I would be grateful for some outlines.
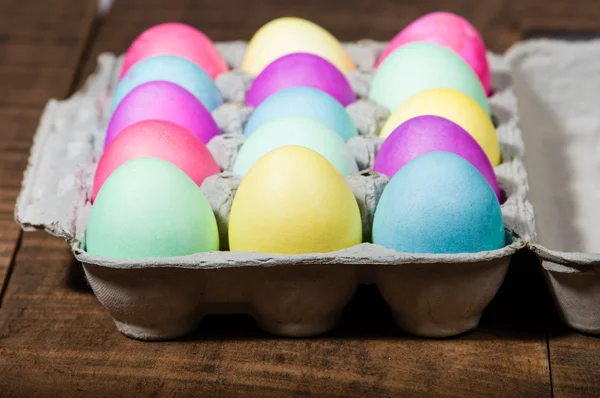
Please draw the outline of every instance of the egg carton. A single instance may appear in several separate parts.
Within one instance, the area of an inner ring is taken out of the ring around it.
[[[525,144],[531,149],[523,159],[532,178],[530,197],[536,212],[536,228],[539,235],[529,245],[541,261],[543,272],[558,311],[564,322],[575,329],[589,333],[600,334],[600,206],[600,115],[598,108],[600,101],[600,40],[585,42],[570,42],[551,40],[535,40],[516,45],[507,54],[521,111],[521,124],[525,133]]]
[[[207,313],[250,313],[264,330],[282,336],[311,336],[332,330],[359,283],[376,284],[391,309],[399,326],[411,334],[433,337],[454,336],[476,327],[484,309],[494,297],[503,281],[512,255],[534,237],[533,210],[527,201],[528,181],[522,158],[523,142],[519,128],[516,97],[510,83],[508,66],[503,56],[489,54],[495,91],[490,101],[504,162],[494,169],[505,198],[501,207],[506,229],[506,246],[498,250],[464,254],[420,254],[402,253],[368,242],[331,253],[288,255],[226,251],[228,217],[239,179],[229,171],[244,140],[242,129],[252,110],[243,103],[253,78],[239,69],[247,43],[237,41],[217,43],[217,47],[233,70],[217,77],[216,83],[227,102],[212,113],[223,134],[213,139],[207,146],[224,172],[206,179],[201,188],[215,213],[220,233],[222,251],[178,257],[122,260],[99,257],[85,252],[85,230],[91,207],[90,201],[95,168],[101,156],[114,88],[117,83],[122,57],[107,53],[100,56],[98,69],[81,90],[65,101],[50,100],[35,137],[15,215],[24,230],[43,229],[68,241],[75,256],[83,265],[88,281],[98,299],[110,312],[119,330],[128,337],[147,340],[171,339],[193,332]],[[366,98],[375,63],[386,43],[365,40],[343,44],[359,68],[347,76],[359,100],[346,108],[361,134],[347,142],[362,172],[346,178],[360,207],[365,242],[369,241],[374,209],[389,178],[370,171],[381,142],[377,134],[390,113]]]

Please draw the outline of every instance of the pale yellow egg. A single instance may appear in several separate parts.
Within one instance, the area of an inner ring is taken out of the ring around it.
[[[501,163],[501,156],[500,147],[492,121],[488,115],[475,100],[460,91],[444,88],[437,88],[420,92],[407,100],[394,111],[386,122],[380,133],[380,137],[386,138],[400,125],[406,121],[418,116],[431,115],[442,117],[459,125],[471,135],[483,149],[494,168]]]
[[[267,23],[256,32],[250,41],[242,65],[242,70],[257,75],[269,64],[278,58],[289,54],[301,52],[314,54],[326,59],[344,73],[348,73],[356,68],[355,64],[336,38],[320,26],[308,20],[292,17],[285,17],[273,20]]]
[[[362,224],[359,208],[351,189],[342,176],[328,160],[313,150],[299,146],[286,146],[271,151],[256,162],[242,180],[233,201],[229,222],[229,243],[231,251],[243,251],[286,254],[321,253],[336,251],[362,243]]]

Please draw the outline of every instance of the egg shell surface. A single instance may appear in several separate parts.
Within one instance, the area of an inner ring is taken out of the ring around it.
[[[369,92],[370,99],[387,108],[392,112],[400,106],[411,97],[425,90],[436,88],[451,88],[460,91],[474,99],[489,116],[490,109],[484,89],[471,67],[459,56],[447,48],[434,43],[422,42],[413,42],[400,47],[391,53],[374,73]]]
[[[265,155],[275,149],[285,146],[301,146],[314,150],[324,157],[345,177],[359,172],[356,161],[347,148],[345,142],[337,133],[318,121],[313,119],[302,117],[284,117],[267,123],[259,127],[243,144],[234,163],[233,173],[244,177],[254,164]]]
[[[186,24],[174,22],[169,22],[156,25],[146,30],[135,39],[127,51],[122,68],[120,78],[126,75],[130,68],[138,62],[151,57],[162,55],[172,55],[182,57],[189,60],[199,66],[213,79],[222,73],[227,72],[229,68],[211,40],[200,31]]]
[[[487,95],[491,95],[492,89],[491,74],[487,58],[485,44],[481,36],[474,26],[465,19],[453,13],[445,12],[434,12],[423,16],[414,21],[396,35],[384,50],[377,63],[377,67],[397,48],[406,44],[418,41],[436,43],[452,50],[468,63],[478,77]]]
[[[98,192],[108,177],[121,165],[131,160],[144,157],[153,157],[165,160],[173,164],[179,168],[199,186],[209,176],[218,174],[220,170],[215,160],[204,144],[189,131],[175,124],[166,121],[146,120],[132,125],[122,131],[111,143],[101,157],[95,172],[92,198],[94,202]]]
[[[312,118],[324,124],[336,132],[346,141],[351,138],[358,136],[358,132],[351,118],[343,106],[331,96],[320,90],[309,87],[291,87],[277,92],[266,99],[253,111],[245,126],[243,134],[249,136],[259,127],[275,119],[291,116],[306,117]]]
[[[96,199],[91,211],[86,232],[86,249],[88,253],[109,258],[132,259],[182,256],[199,252],[216,251],[219,247],[219,240],[216,219],[208,202],[197,185],[181,170],[169,162],[155,158],[138,158],[122,165],[106,180]]]
[[[323,156],[308,148],[297,146],[287,146],[273,150],[259,160],[242,180],[233,201],[229,223],[229,243],[231,251],[242,251],[285,254],[322,253],[336,251],[359,244],[362,240],[362,226],[359,208],[351,189],[342,176]]]
[[[379,201],[375,212],[372,233],[373,243],[402,252],[413,253],[472,253],[500,249],[505,245],[505,235],[503,219],[499,203],[491,187],[478,170],[462,157],[448,152],[430,152],[414,159],[397,172],[385,188]]]
[[[392,113],[381,130],[380,137],[387,139],[394,129],[408,120],[418,116],[427,115],[439,116],[449,120],[459,125],[473,137],[485,152],[493,167],[498,166],[501,162],[500,146],[492,120],[472,98],[456,90],[450,89],[432,89],[420,93],[411,98]]]
[[[307,53],[294,53],[279,58],[267,66],[253,82],[246,96],[246,104],[256,108],[270,95],[287,88],[300,86],[311,87],[321,90],[333,97],[344,107],[356,101],[356,97],[346,77],[330,62],[319,56]]]
[[[373,170],[391,177],[406,164],[416,157],[429,152],[442,151],[454,153],[469,161],[484,177],[500,201],[500,192],[493,168],[485,153],[469,133],[452,121],[436,116],[426,115],[410,119],[398,126],[383,143],[377,155],[374,165]]]
[[[121,131],[135,123],[146,120],[162,120],[174,123],[190,131],[205,144],[220,132],[211,114],[198,99],[185,89],[173,83],[162,81],[153,81],[141,85],[132,90],[120,103],[115,110],[109,123],[105,140],[105,149]]]
[[[333,64],[343,73],[348,73],[356,69],[355,64],[336,38],[320,26],[310,21],[304,19],[291,17],[283,17],[271,21],[259,29],[250,40],[242,65],[242,70],[258,76],[266,66],[275,60],[288,54],[301,52],[314,54],[323,57]]]
[[[125,96],[132,90],[142,84],[154,81],[167,81],[180,86],[188,91],[192,94],[210,111],[212,111],[225,102],[219,90],[210,76],[194,63],[186,59],[176,56],[163,55],[165,56],[157,56],[145,59],[135,64],[120,81],[115,90],[112,108],[112,113]]]

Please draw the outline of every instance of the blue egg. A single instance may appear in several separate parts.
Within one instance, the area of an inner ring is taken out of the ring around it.
[[[243,134],[248,137],[260,126],[274,119],[290,116],[306,117],[315,119],[339,134],[345,140],[358,136],[358,132],[349,115],[341,104],[331,96],[320,90],[309,87],[292,87],[274,93],[261,103],[254,111],[246,124]]]
[[[416,253],[472,253],[502,248],[505,244],[505,232],[500,206],[493,190],[476,168],[463,158],[455,154],[447,152],[431,152],[413,159],[396,173],[385,188],[375,211],[372,233],[373,243],[403,252]]]
[[[206,72],[194,63],[188,60],[177,56],[164,55],[148,58],[137,63],[132,67],[117,85],[114,96],[111,114],[126,95],[135,88],[145,83],[153,81],[166,81],[181,86],[192,94],[211,112],[224,103],[223,97],[214,82]]]

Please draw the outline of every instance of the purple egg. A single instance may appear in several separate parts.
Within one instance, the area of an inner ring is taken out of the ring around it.
[[[426,115],[410,119],[398,126],[384,141],[376,158],[373,170],[391,177],[401,168],[411,160],[426,153],[439,151],[450,152],[460,156],[472,164],[483,176],[491,186],[500,201],[500,192],[493,168],[484,151],[471,135],[458,125],[447,119],[438,116]]]
[[[246,104],[255,108],[270,95],[287,88],[301,86],[316,88],[332,96],[344,106],[348,105],[356,101],[356,97],[346,77],[333,64],[321,57],[307,53],[294,53],[279,58],[268,65],[255,79],[246,96]]]
[[[109,123],[105,140],[104,149],[123,130],[127,127],[138,122],[146,120],[158,120],[171,122],[185,128],[206,144],[216,135],[221,134],[211,114],[195,96],[180,86],[166,81],[153,81],[138,86],[126,95],[115,110]]]

